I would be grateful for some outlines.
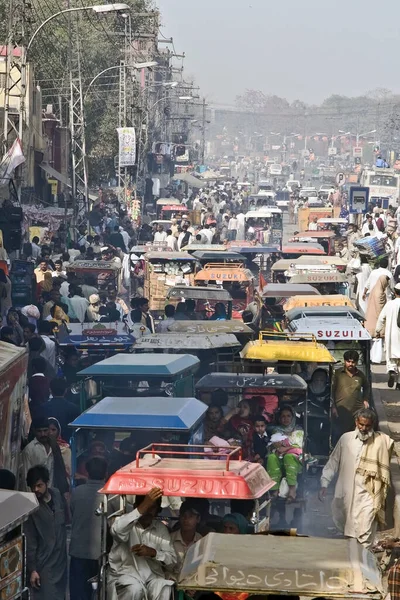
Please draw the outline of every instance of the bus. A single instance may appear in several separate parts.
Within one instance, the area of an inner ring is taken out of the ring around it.
[[[360,185],[369,188],[369,202],[374,205],[384,208],[388,208],[390,206],[398,206],[400,194],[400,188],[399,175],[394,169],[373,167],[373,168],[363,170],[360,177]]]

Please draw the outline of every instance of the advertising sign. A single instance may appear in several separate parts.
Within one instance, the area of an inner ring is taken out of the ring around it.
[[[355,214],[361,214],[367,212],[369,197],[369,187],[351,187],[350,190],[349,204],[350,206],[350,213]]]
[[[0,360],[2,360],[4,365],[0,372],[0,467],[11,470],[15,474],[17,473],[20,450],[22,425],[22,417],[26,380],[28,354],[21,349],[11,346],[10,350],[3,347],[0,350]],[[7,343],[3,346],[9,346]]]
[[[11,600],[21,596],[23,585],[22,571],[23,567],[23,551],[22,538],[20,537],[0,546],[0,596],[1,600]]]
[[[119,167],[126,167],[135,165],[136,161],[136,141],[135,128],[131,127],[126,127],[122,128],[117,128],[119,144]]]

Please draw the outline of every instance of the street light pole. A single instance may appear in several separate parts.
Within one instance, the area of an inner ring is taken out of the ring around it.
[[[27,60],[30,49],[37,36],[45,25],[59,16],[70,13],[92,10],[97,13],[110,12],[116,12],[129,9],[129,5],[122,3],[118,4],[98,5],[93,5],[77,7],[69,7],[53,14],[43,21],[38,27],[32,35],[26,47],[26,51],[24,46],[21,47],[21,106],[25,107],[26,83]]]
[[[136,194],[138,189],[139,181],[139,177],[140,171],[142,164],[142,154],[146,144],[147,144],[147,138],[144,144],[142,139],[143,133],[143,126],[145,122],[145,115],[146,113],[147,121],[150,113],[159,103],[166,100],[166,96],[164,95],[156,101],[155,101],[151,107],[143,111],[139,123],[139,130],[138,149],[138,153],[136,165],[136,175],[135,180]],[[142,214],[144,210],[144,199],[141,206]],[[146,127],[146,137],[147,135],[147,125]],[[147,86],[148,88],[153,86]]]
[[[84,120],[82,86],[80,69],[79,36],[76,35],[77,44],[76,55],[77,72],[75,77],[71,66],[72,56],[70,56],[69,72],[70,90],[70,120],[72,155],[72,189],[73,201],[76,201],[77,191],[77,169],[81,164],[83,173],[82,180],[84,191],[85,206],[88,207],[88,179],[86,159],[86,151],[84,135]],[[26,46],[21,44],[21,60],[19,122],[18,135],[22,142],[24,122],[26,121],[25,106],[27,83],[27,68],[29,52],[40,31],[52,20],[64,14],[93,10],[96,14],[129,10],[129,5],[122,3],[93,5],[76,7],[68,7],[51,15],[40,24],[34,32]],[[9,96],[6,91],[5,96],[5,119],[8,118]],[[79,157],[73,156],[78,150],[82,153]],[[69,34],[73,32],[71,26]],[[78,132],[81,139],[77,138]],[[10,77],[6,72],[6,78]]]

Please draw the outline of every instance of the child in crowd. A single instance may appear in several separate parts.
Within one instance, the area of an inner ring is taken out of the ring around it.
[[[264,465],[268,449],[268,436],[266,432],[267,424],[266,418],[262,415],[258,415],[254,417],[254,426],[253,439],[254,457],[254,461]]]

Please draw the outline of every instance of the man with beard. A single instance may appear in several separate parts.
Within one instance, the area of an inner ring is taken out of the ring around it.
[[[28,486],[36,496],[39,503],[39,509],[31,515],[24,526],[24,530],[27,540],[26,546],[28,579],[30,587],[31,597],[36,600],[50,600],[61,599],[65,597],[67,580],[67,566],[66,533],[64,505],[60,493],[57,489],[49,487],[49,473],[46,467],[39,465],[28,470],[26,481]]]
[[[385,507],[390,481],[390,461],[394,443],[389,436],[381,432],[374,431],[375,419],[375,414],[371,409],[363,408],[358,411],[355,417],[355,430],[342,435],[323,470],[321,478],[321,488],[319,492],[319,498],[322,502],[326,497],[327,487],[337,475],[337,479],[332,507],[333,520],[337,528],[347,537],[356,539],[368,549],[372,546],[378,525],[385,525]]]
[[[369,388],[367,380],[363,372],[357,368],[359,357],[358,351],[353,350],[348,350],[343,354],[344,366],[335,371],[332,388],[332,392],[333,404],[332,409],[333,425],[334,443],[336,443],[341,435],[354,429],[354,416],[357,411],[362,408],[369,408],[368,398]]]

